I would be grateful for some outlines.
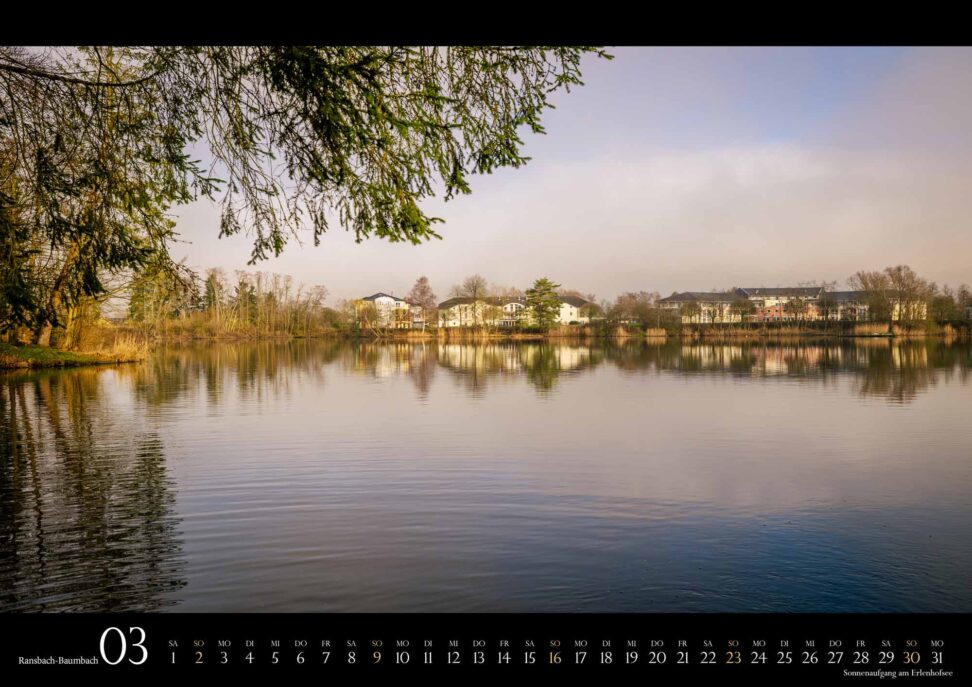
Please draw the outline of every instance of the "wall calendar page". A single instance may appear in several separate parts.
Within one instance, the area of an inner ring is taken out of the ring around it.
[[[387,10],[368,7],[365,22],[322,20],[281,5],[224,13],[207,39],[200,4],[189,17],[167,9],[104,37],[111,13],[86,12],[98,31],[58,36],[60,9],[0,26],[0,291],[0,676],[13,687],[49,678],[282,677],[285,682],[517,679],[608,684],[972,683],[972,50],[966,37],[880,36],[872,21],[857,45],[845,19],[791,47],[773,33],[705,36],[697,21],[666,23],[685,38],[594,33],[592,16],[577,35],[414,36],[403,24],[372,40],[364,34]],[[233,17],[264,36],[234,36]],[[489,13],[519,28],[521,17]],[[656,23],[621,21],[654,32]]]

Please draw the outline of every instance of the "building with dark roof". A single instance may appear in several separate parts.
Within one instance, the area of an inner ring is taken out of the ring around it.
[[[659,307],[684,312],[687,304],[694,304],[682,317],[682,323],[704,323],[809,321],[825,319],[860,321],[868,319],[869,310],[865,293],[861,291],[826,291],[822,286],[806,287],[749,287],[732,289],[722,292],[687,292],[675,293],[656,302]],[[750,307],[738,305],[738,301],[749,301]]]
[[[739,299],[744,299],[748,297],[742,289],[736,289],[725,292],[686,292],[674,293],[670,296],[665,298],[660,299],[656,302],[664,307],[674,304],[693,302],[704,303],[725,302],[732,302]]]
[[[824,291],[823,287],[814,286],[812,287],[750,287],[738,289],[738,291],[744,293],[749,299],[760,299],[775,298],[779,299],[788,298],[818,298],[821,292]]]
[[[733,305],[738,302],[747,300],[747,294],[741,289],[731,289],[723,292],[688,292],[674,293],[670,296],[657,301],[656,305],[661,308],[675,310],[683,313],[681,318],[683,323],[742,322],[744,316],[743,312]]]
[[[406,299],[399,298],[382,292],[378,292],[370,296],[365,297],[360,300],[364,301],[377,303],[380,302],[396,302],[407,303]]]

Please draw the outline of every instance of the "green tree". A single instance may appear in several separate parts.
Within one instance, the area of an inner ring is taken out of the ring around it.
[[[237,281],[231,301],[231,305],[239,322],[247,325],[256,323],[258,315],[258,309],[259,301],[256,288],[253,283],[253,279],[243,271],[237,271]]]
[[[225,307],[227,303],[227,287],[223,271],[218,268],[213,268],[206,271],[206,278],[203,285],[202,302],[202,308],[207,312],[218,330],[222,325]]]
[[[226,299],[226,292],[225,277],[221,269],[217,268],[213,268],[206,271],[206,278],[204,283],[203,298],[203,307],[209,310],[214,310],[218,311],[225,303]]]
[[[559,375],[562,371],[556,348],[550,344],[544,343],[523,350],[523,354],[521,358],[528,382],[532,384],[541,393],[546,393],[552,389]]]
[[[3,178],[0,182],[12,198],[13,216],[30,234],[26,244],[40,249],[28,267],[25,300],[32,304],[13,324],[33,328],[35,344],[49,345],[53,327],[71,318],[70,307],[106,292],[106,275],[136,272],[147,265],[171,266],[166,249],[174,224],[165,213],[171,204],[189,202],[195,188],[209,193],[213,188],[184,152],[192,137],[185,127],[172,127],[171,109],[130,80],[143,74],[141,66],[130,64],[128,49],[87,49],[58,61],[17,48],[1,48],[0,57],[0,145]]]
[[[30,322],[33,313],[36,309],[35,292],[30,283],[31,277],[31,262],[38,251],[32,248],[29,243],[31,236],[29,228],[17,220],[15,199],[0,189],[0,333],[8,333],[17,325]]]
[[[546,331],[557,319],[561,306],[557,291],[560,285],[554,283],[549,279],[545,277],[535,281],[532,287],[526,290],[526,305],[532,310],[535,322],[542,329]]]

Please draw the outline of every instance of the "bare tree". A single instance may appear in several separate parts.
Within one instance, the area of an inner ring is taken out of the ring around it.
[[[477,299],[482,299],[488,296],[489,292],[488,283],[486,279],[480,275],[476,274],[466,278],[459,288],[459,293],[461,297]]]
[[[409,303],[420,307],[422,311],[423,323],[423,331],[430,318],[434,318],[437,310],[437,301],[435,293],[432,290],[427,277],[423,275],[415,283],[406,298]]]
[[[893,309],[892,316],[896,314],[899,321],[910,322],[925,318],[927,311],[927,305],[932,293],[932,286],[928,281],[922,278],[907,265],[899,265],[886,268],[885,272],[889,280],[897,308]]]
[[[483,326],[485,319],[485,302],[489,295],[488,281],[483,276],[476,274],[466,278],[461,285],[454,286],[452,292],[453,297],[471,299],[471,306],[473,314],[473,323],[477,326]]]
[[[891,282],[886,273],[877,271],[859,271],[847,279],[851,289],[862,291],[868,307],[868,319],[879,321],[885,320],[890,321],[892,315],[891,306]]]

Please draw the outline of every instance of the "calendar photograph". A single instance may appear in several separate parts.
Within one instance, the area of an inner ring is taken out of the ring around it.
[[[82,666],[135,674],[285,670],[305,677],[568,676],[623,680],[701,678],[938,681],[962,678],[972,592],[972,48],[899,45],[699,46],[343,45],[22,45],[10,28],[0,52],[0,627],[6,636],[0,666],[32,675]]]

